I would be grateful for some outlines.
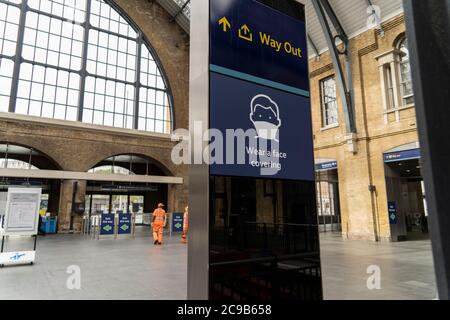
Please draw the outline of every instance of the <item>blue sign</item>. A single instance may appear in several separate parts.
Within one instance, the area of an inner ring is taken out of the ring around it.
[[[182,232],[183,230],[184,217],[184,213],[173,213],[172,220],[172,232]]]
[[[318,171],[333,170],[338,169],[338,165],[337,161],[332,161],[334,162],[328,162],[324,163],[316,164],[315,169],[316,167],[316,171]]]
[[[221,151],[212,147],[210,173],[215,175],[314,181],[313,143],[309,91],[309,81],[305,23],[275,10],[255,0],[210,0],[211,57],[210,62],[210,127],[219,131],[226,142]],[[226,156],[221,158],[213,156],[219,151]],[[211,147],[216,139],[211,135]],[[230,130],[235,133],[233,137],[228,134]]]
[[[303,94],[309,92],[308,61],[305,23],[273,9],[255,0],[210,0],[211,59],[211,71],[222,72],[232,76],[242,77],[246,80]]]
[[[396,203],[394,202],[388,202],[388,208],[389,220],[391,225],[396,225],[397,223],[398,215],[397,217],[397,212]]]
[[[314,181],[314,169],[313,146],[310,103],[308,98],[236,79],[230,78],[213,72],[210,77],[210,84],[212,92],[210,104],[211,105],[210,118],[211,127],[220,130],[225,138],[227,129],[248,131],[252,129],[256,132],[246,140],[244,146],[240,146],[238,138],[234,140],[234,154],[233,165],[218,163],[211,164],[210,171],[212,175],[252,177],[259,177],[263,176],[261,169],[268,166],[276,166],[277,173],[266,178],[288,179],[310,181]],[[257,145],[252,146],[250,140],[257,134],[260,125],[264,126],[264,122],[257,121],[265,117],[269,121],[280,121],[277,137],[262,137],[253,142]],[[261,144],[267,144],[271,146],[267,151],[272,153],[273,157],[266,157],[254,156],[262,150]],[[260,104],[267,106],[276,104],[275,113],[261,108],[253,109]],[[239,164],[238,156],[241,152],[245,154],[245,164]],[[230,150],[224,150],[230,158]],[[272,142],[264,138],[274,138]]]
[[[419,149],[412,149],[414,150],[409,150],[397,152],[389,153],[384,154],[384,159],[385,163],[396,162],[409,160],[420,159],[421,157],[421,150]]]
[[[119,213],[118,222],[118,234],[123,235],[131,234],[132,224],[132,215],[127,213]]]
[[[104,213],[101,215],[100,228],[100,235],[114,235],[114,229],[115,225],[114,220],[115,220],[115,216],[114,214]]]

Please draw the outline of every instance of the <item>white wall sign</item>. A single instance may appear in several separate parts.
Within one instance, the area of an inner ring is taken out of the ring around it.
[[[22,235],[29,236],[36,235],[38,231],[39,212],[40,208],[41,196],[42,189],[38,188],[9,188],[8,193],[6,209],[5,221],[3,230],[5,235]]]

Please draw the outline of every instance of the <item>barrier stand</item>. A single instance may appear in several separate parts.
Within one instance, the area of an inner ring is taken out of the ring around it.
[[[151,224],[151,220],[152,214],[148,213],[145,213],[141,216],[143,216],[143,220],[142,224],[148,226],[152,225]]]
[[[135,226],[134,227],[135,215],[132,213],[119,213],[117,216],[115,230],[116,236],[116,240],[119,236],[119,238],[134,238],[134,234]]]
[[[104,214],[95,217],[92,224],[94,229],[93,230],[94,238],[98,240],[102,237],[103,238],[107,238],[122,239],[124,235],[128,238],[135,238],[135,223],[136,219],[135,214],[131,213],[120,213],[118,214]]]
[[[95,223],[91,222],[95,220],[95,216],[88,217],[90,216],[88,215],[84,215],[82,221],[82,235],[87,235],[92,236],[92,234],[95,228],[94,229],[94,224]]]
[[[132,216],[132,229],[131,238],[135,239],[133,238],[135,238],[136,222],[136,214],[133,213]]]
[[[83,215],[82,222],[82,235],[87,235],[89,232],[89,217],[87,215]]]
[[[95,219],[94,232],[93,230],[94,239],[99,240],[100,238],[100,220]]]
[[[98,229],[99,221],[99,216],[97,215],[93,215],[95,216],[91,216],[90,223],[90,235],[91,235],[94,240],[95,238],[99,228]]]
[[[100,240],[100,232],[101,234],[100,227],[100,221],[96,227],[95,225],[95,234],[94,238],[97,240]]]
[[[107,233],[103,236],[113,236],[115,240],[121,235],[127,235],[131,238],[135,238],[136,226],[136,214],[132,213],[128,214],[118,213],[120,214],[114,214],[114,220],[113,224],[110,223],[106,225],[106,227],[110,226],[112,228],[105,229]],[[85,215],[82,220],[82,235],[88,235],[95,239],[99,240],[102,235],[101,223],[101,219],[102,215],[92,215],[89,219],[89,216]]]
[[[172,237],[173,225],[173,213],[167,213],[167,217],[166,219],[168,219],[169,231],[169,236]],[[167,224],[167,220],[166,221]]]
[[[118,229],[119,219],[118,215],[114,214],[114,239],[117,240],[118,236]]]

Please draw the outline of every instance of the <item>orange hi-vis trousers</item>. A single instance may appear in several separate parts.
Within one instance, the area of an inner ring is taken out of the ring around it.
[[[155,221],[153,224],[153,237],[154,241],[158,241],[158,242],[162,243],[163,237],[164,222],[162,221]]]
[[[187,241],[188,226],[185,224],[183,228],[182,239],[182,240],[185,244]]]

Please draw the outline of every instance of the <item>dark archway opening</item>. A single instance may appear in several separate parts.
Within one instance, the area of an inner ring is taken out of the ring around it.
[[[0,169],[38,170],[59,170],[60,166],[51,158],[38,150],[30,147],[16,144],[6,143],[0,143]],[[42,192],[41,211],[47,213],[57,213],[59,209],[60,191],[61,184],[59,180],[45,179],[36,179],[20,177],[0,177],[0,197],[6,198],[9,187],[37,187],[42,188]]]
[[[168,200],[168,186],[164,184],[129,182],[121,182],[89,181],[87,184],[85,210],[85,214],[91,216],[103,213],[131,213],[135,215],[136,219],[136,224],[149,224],[150,213],[155,209],[160,202],[167,204]],[[117,155],[103,160],[94,166],[89,172],[99,174],[134,175],[167,176],[171,173],[157,161],[147,156],[131,154]],[[172,208],[166,207],[167,211]]]

